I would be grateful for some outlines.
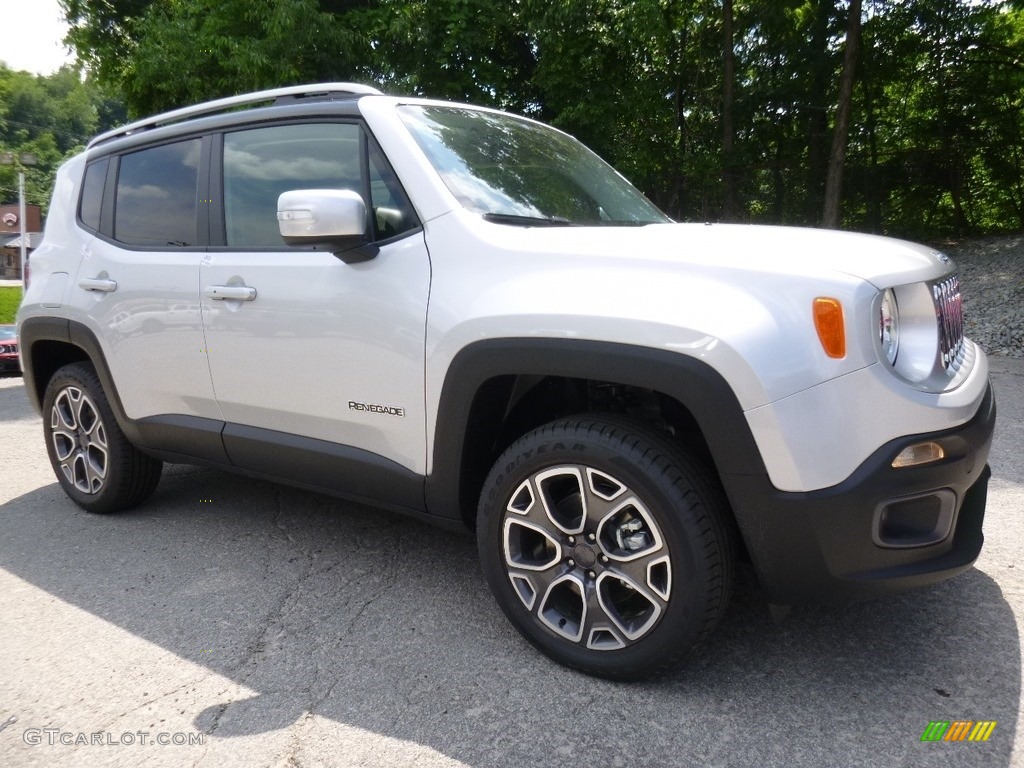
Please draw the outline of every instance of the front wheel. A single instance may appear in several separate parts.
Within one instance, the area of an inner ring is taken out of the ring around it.
[[[478,546],[487,581],[505,615],[531,643],[554,660],[591,674],[617,679],[640,679],[674,667],[692,647],[706,638],[722,616],[731,590],[733,563],[723,493],[708,465],[646,426],[612,416],[555,421],[519,439],[499,458],[485,483],[478,512]]]
[[[87,511],[101,513],[120,511],[140,503],[151,495],[159,482],[162,469],[162,462],[143,454],[131,444],[118,425],[101,384],[92,366],[87,363],[73,363],[60,368],[48,383],[43,404],[44,432],[49,459],[57,478],[65,492],[74,502]]]

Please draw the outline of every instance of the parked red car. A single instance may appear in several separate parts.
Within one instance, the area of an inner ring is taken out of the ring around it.
[[[18,351],[18,342],[15,325],[2,325],[0,328],[0,372],[15,372],[20,373],[20,367]]]

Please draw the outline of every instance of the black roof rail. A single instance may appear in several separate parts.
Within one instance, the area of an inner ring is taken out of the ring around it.
[[[110,140],[175,122],[224,112],[243,106],[272,102],[331,97],[337,95],[381,95],[381,91],[373,87],[354,83],[325,83],[319,84],[286,87],[223,98],[186,107],[145,118],[106,132],[95,137],[88,143],[88,149]]]

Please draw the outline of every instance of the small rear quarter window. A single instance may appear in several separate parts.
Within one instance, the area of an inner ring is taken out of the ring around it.
[[[100,222],[103,193],[109,158],[104,158],[87,166],[82,186],[82,191],[79,210],[79,217],[82,224],[89,229],[96,231],[100,230]]]

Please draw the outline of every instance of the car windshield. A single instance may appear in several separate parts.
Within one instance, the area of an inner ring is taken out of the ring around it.
[[[0,340],[14,340],[16,337],[16,326],[0,326]]]
[[[550,127],[504,114],[464,108],[407,105],[399,108],[402,119],[442,179],[462,205],[494,222],[529,226],[544,225],[638,225],[671,221],[616,171],[578,141]]]

